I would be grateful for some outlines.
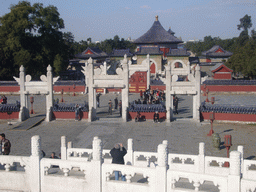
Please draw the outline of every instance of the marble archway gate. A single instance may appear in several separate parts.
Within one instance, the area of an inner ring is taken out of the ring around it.
[[[99,88],[117,88],[122,89],[122,117],[123,121],[127,121],[127,112],[129,101],[128,99],[129,95],[129,70],[127,56],[125,55],[123,61],[122,59],[121,64],[122,68],[117,68],[116,71],[116,75],[108,75],[107,72],[107,65],[104,61],[104,65],[99,68],[95,69],[94,68],[93,61],[91,57],[85,64],[85,66],[82,71],[86,77],[87,78],[88,96],[88,103],[89,107],[88,120],[90,122],[96,118],[96,89]]]
[[[173,117],[173,95],[179,94],[184,95],[192,95],[193,97],[193,119],[197,121],[200,121],[200,113],[199,109],[200,105],[200,97],[201,91],[200,87],[201,81],[201,74],[199,65],[197,65],[191,69],[190,63],[188,62],[186,63],[180,60],[176,60],[172,62],[169,62],[167,66],[165,67],[166,71],[166,77],[165,81],[166,85],[166,107],[167,113],[166,115],[167,121],[171,121]],[[186,77],[187,81],[178,81],[179,77],[180,76]],[[177,67],[176,63],[180,63],[180,67]]]
[[[30,117],[29,116],[29,108],[28,103],[29,105],[28,96],[31,94],[42,95],[46,95],[46,116],[45,120],[49,122],[50,121],[52,120],[52,116],[53,98],[53,84],[57,81],[59,77],[52,78],[52,67],[49,65],[47,68],[47,76],[43,75],[40,76],[41,81],[31,81],[31,76],[29,75],[25,75],[25,71],[23,66],[20,67],[20,69],[19,78],[15,77],[14,78],[18,83],[20,86],[20,106],[19,121],[23,121]]]

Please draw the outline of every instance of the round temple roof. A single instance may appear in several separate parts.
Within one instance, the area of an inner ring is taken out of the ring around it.
[[[143,35],[134,41],[135,44],[144,44],[161,43],[173,43],[175,44],[182,43],[182,41],[174,36],[172,35],[163,28],[161,24],[158,20],[158,16],[156,16],[156,19],[153,24],[151,28]]]

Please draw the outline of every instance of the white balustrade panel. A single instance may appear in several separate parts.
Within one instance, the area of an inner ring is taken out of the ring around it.
[[[255,177],[254,180],[241,179],[241,192],[252,192],[256,191],[256,183],[255,179],[256,179]]]
[[[246,179],[251,179],[256,181],[256,161],[254,160],[244,160],[243,174],[243,178]]]
[[[93,150],[92,149],[78,148],[68,148],[67,151],[67,160],[71,160],[71,159],[75,161],[87,161],[91,159],[92,158],[92,154]]]
[[[135,151],[134,154],[133,159],[134,157],[134,166],[149,167],[151,162],[153,161],[150,161],[150,157],[151,159],[152,157],[157,159],[158,155],[156,152],[147,152]],[[143,157],[146,159],[144,160],[138,160],[139,157]],[[156,164],[157,164],[157,160],[156,162],[153,163]]]
[[[92,175],[94,174],[98,174],[100,179],[100,172],[98,167],[99,165],[92,162],[86,162],[70,160],[53,159],[43,158],[41,161],[41,180],[42,192],[55,191],[60,191],[64,192],[73,191],[82,191],[87,188],[89,191],[93,191],[94,183],[99,183],[101,179],[96,180]],[[94,178],[94,180],[91,179]]]
[[[226,192],[228,189],[228,184],[227,177],[225,176],[216,176],[207,174],[193,173],[181,171],[177,171],[169,170],[167,172],[167,192],[179,191],[185,191],[183,192],[192,191],[192,190],[191,189],[181,188],[175,188],[175,183],[179,181],[181,178],[185,178],[189,180],[190,184],[191,182],[195,188],[193,191],[198,191],[200,186],[204,184],[205,181],[212,181],[215,187],[216,185],[220,191],[220,192],[225,191]]]
[[[168,159],[169,169],[172,170],[184,171],[193,172],[198,172],[199,166],[198,168],[199,164],[198,156],[194,155],[190,155],[176,154],[170,154],[168,155]]]
[[[212,156],[206,156],[205,159],[205,173],[207,174],[216,175],[225,176],[229,175],[229,167],[223,167],[225,163],[225,162],[229,163],[229,158],[216,157]],[[210,165],[212,163],[213,165],[216,161],[217,165],[218,166]]]
[[[110,152],[110,150],[108,149],[103,149],[102,152],[103,161],[104,163],[108,163],[108,164],[112,163],[112,158]],[[109,157],[106,157],[107,156]]]
[[[133,166],[129,165],[109,164],[102,164],[102,192],[118,191],[127,192],[137,191],[144,192],[155,192],[156,190],[156,168],[140,167]],[[115,178],[111,178],[111,177],[114,172],[115,171],[120,171],[122,175],[125,175],[126,181],[120,181],[122,180],[117,181],[113,180]],[[147,178],[148,183],[143,183],[133,182],[132,179],[135,175],[136,174],[142,174],[144,178]]]
[[[29,176],[27,170],[29,163],[29,157],[22,156],[0,155],[0,168],[1,166],[0,175],[0,179],[1,183],[0,188],[1,191],[7,189],[11,191],[13,190],[13,191],[22,189],[24,191],[30,191],[29,181],[28,180]],[[19,163],[21,167],[19,167],[15,166]],[[23,169],[22,170],[24,171],[17,171],[19,170]]]

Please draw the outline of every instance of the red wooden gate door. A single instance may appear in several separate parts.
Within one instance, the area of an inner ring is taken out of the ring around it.
[[[134,93],[138,93],[141,91],[139,90],[145,91],[147,87],[147,72],[143,72],[139,71],[140,72],[136,72],[130,77],[129,82],[129,92]]]

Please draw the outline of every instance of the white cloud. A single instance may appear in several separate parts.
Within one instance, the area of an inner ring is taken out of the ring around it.
[[[147,5],[144,5],[139,8],[146,9],[151,9],[151,7]]]

